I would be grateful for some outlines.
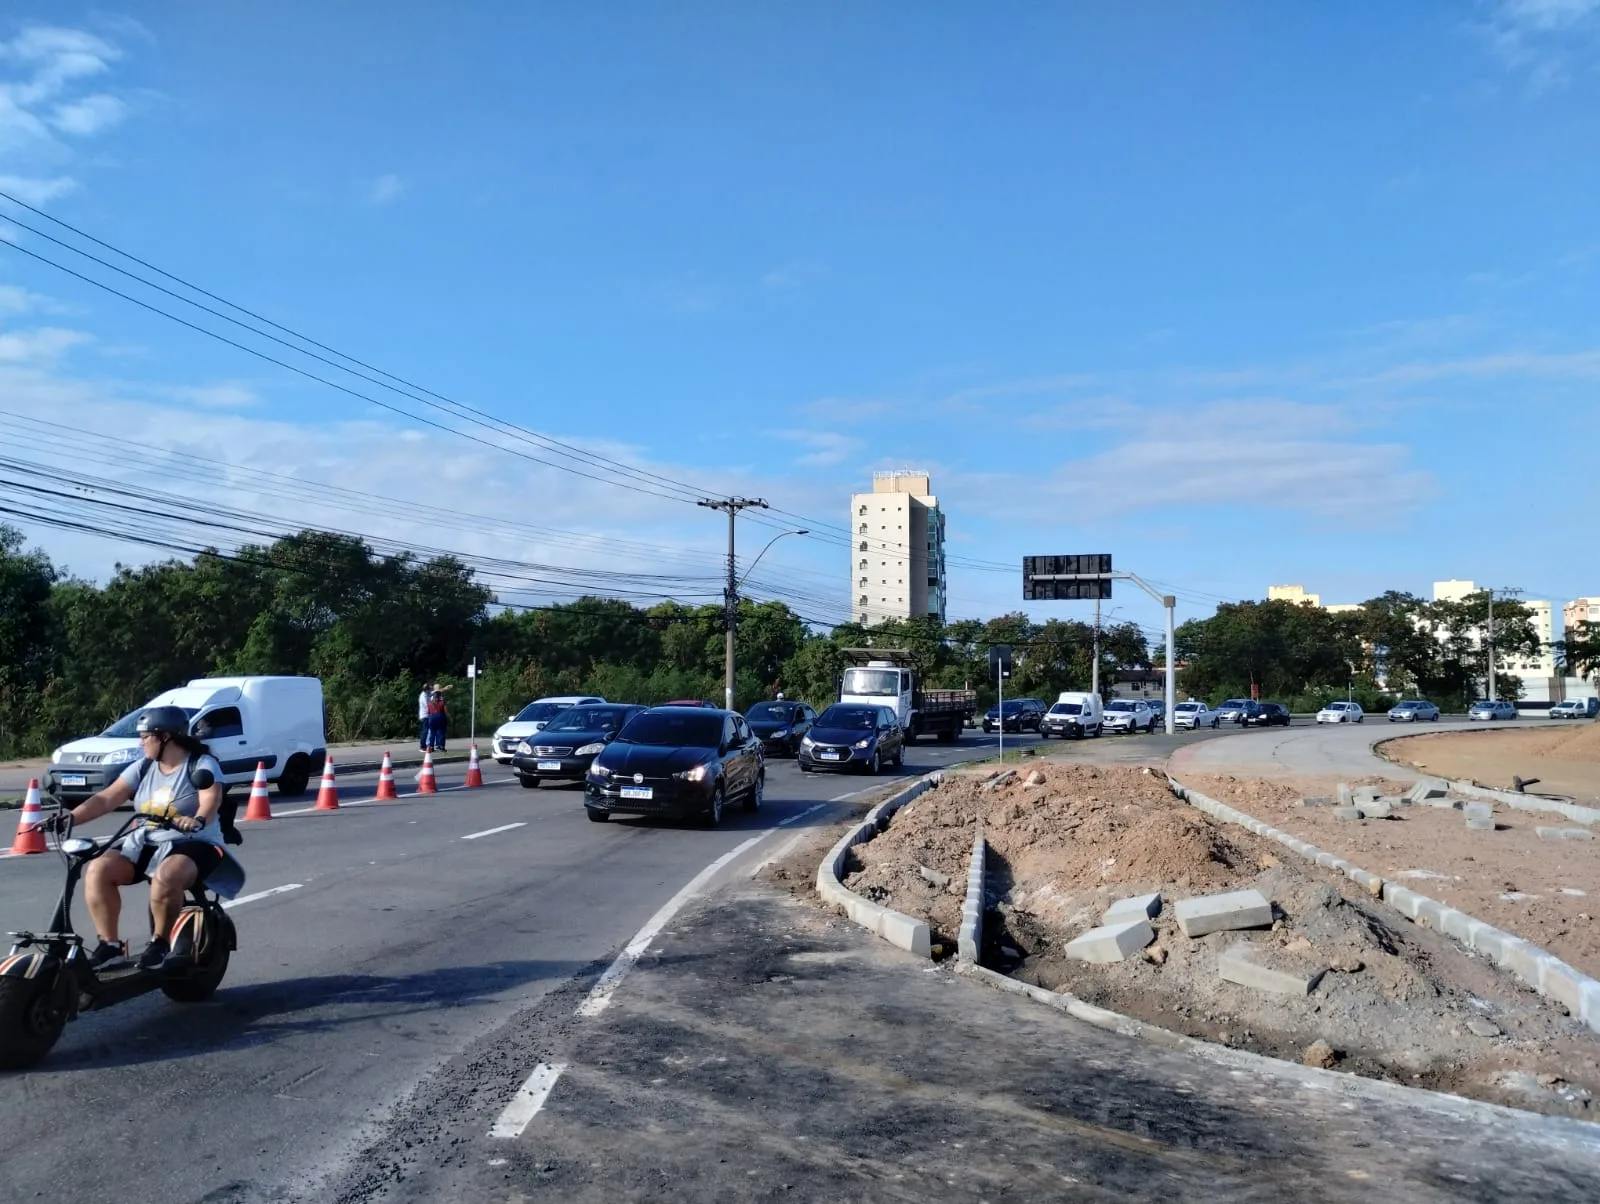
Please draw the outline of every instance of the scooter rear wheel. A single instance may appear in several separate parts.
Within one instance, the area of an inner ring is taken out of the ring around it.
[[[28,1068],[36,1064],[53,1048],[65,1025],[65,1016],[52,1002],[49,982],[40,979],[0,978],[0,1068],[11,1070]]]
[[[171,999],[178,1002],[202,1002],[208,999],[215,993],[226,973],[231,955],[230,949],[219,939],[208,960],[204,965],[197,967],[185,977],[173,979],[162,984],[162,991]]]

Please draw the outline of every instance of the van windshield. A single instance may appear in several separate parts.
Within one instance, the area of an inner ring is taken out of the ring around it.
[[[103,731],[101,735],[105,737],[132,738],[137,735],[137,722],[139,717],[151,707],[145,706],[130,712]],[[198,712],[197,708],[183,707],[182,710],[191,722]]]
[[[1050,713],[1057,715],[1077,715],[1082,713],[1082,708],[1081,704],[1075,703],[1058,703],[1051,706]]]
[[[853,696],[872,696],[897,697],[900,691],[900,673],[895,670],[852,668],[844,674],[842,694]]]

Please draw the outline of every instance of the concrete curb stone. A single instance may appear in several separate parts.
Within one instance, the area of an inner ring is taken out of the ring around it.
[[[962,909],[962,918],[958,936],[958,958],[965,963],[975,964],[979,961],[982,937],[982,921],[985,899],[986,865],[986,841],[981,831],[975,835],[970,857],[966,891]]]
[[[1562,1006],[1596,1033],[1600,1033],[1600,983],[1523,938],[1507,933],[1439,901],[1396,884],[1344,861],[1343,874],[1411,921],[1452,938],[1467,949],[1486,957],[1541,995]],[[1175,795],[1209,815],[1245,826],[1243,814],[1185,786],[1169,774],[1168,782]],[[1265,835],[1321,865],[1325,851],[1270,828]]]

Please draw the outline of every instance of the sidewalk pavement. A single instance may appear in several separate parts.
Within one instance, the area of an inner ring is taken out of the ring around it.
[[[566,1067],[541,1110],[515,1140],[485,1138],[482,1118],[423,1087],[361,1164],[399,1200],[502,1199],[611,1202],[620,1199],[958,1201],[992,1200],[1333,1201],[1430,1204],[1454,1201],[1600,1199],[1600,1125],[1539,1116],[1288,1064],[1264,1063],[1225,1049],[1201,1056],[1105,1031],[905,954],[799,896],[744,880],[673,920],[599,1016],[532,1035],[549,1061]]]

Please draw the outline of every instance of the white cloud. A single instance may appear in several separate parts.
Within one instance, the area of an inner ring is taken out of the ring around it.
[[[68,177],[58,176],[51,178],[34,178],[8,175],[0,177],[0,190],[10,194],[31,205],[41,206],[75,190],[77,186],[76,181]]]
[[[786,429],[767,432],[769,436],[811,447],[813,451],[798,457],[795,463],[804,466],[815,467],[837,464],[856,454],[865,445],[862,439],[826,429]]]
[[[1575,61],[1600,52],[1600,0],[1497,0],[1488,6],[1482,29],[1492,50],[1508,68],[1526,74],[1530,90],[1536,93],[1560,87],[1570,79]]]
[[[90,341],[90,336],[84,332],[52,327],[41,327],[22,331],[0,332],[0,363],[28,366],[55,361],[72,348]]]
[[[207,409],[244,409],[257,405],[259,398],[254,390],[239,382],[221,382],[203,386],[185,386],[169,387],[159,390],[160,395]]]
[[[97,94],[72,102],[58,105],[53,109],[50,124],[63,133],[76,136],[90,136],[120,122],[126,112],[126,104],[118,98],[107,94]]]
[[[398,198],[407,188],[407,182],[397,175],[390,173],[378,177],[369,187],[367,198],[373,205],[384,205]]]
[[[15,315],[37,312],[59,312],[61,307],[50,298],[15,285],[0,284],[0,316]]]

